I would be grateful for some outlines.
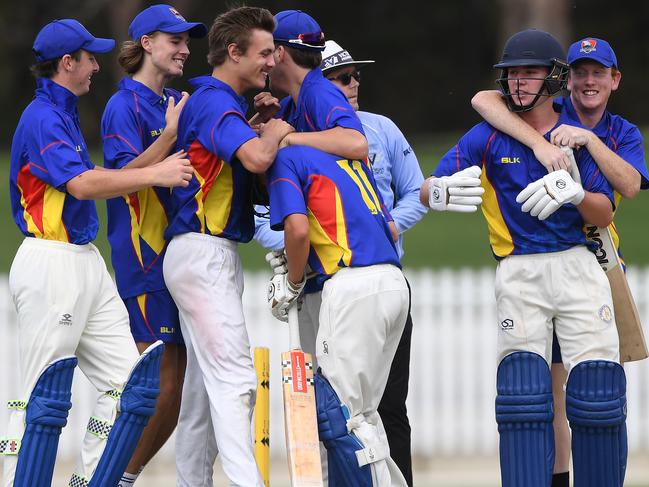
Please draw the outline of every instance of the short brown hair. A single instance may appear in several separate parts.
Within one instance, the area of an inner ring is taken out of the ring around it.
[[[145,51],[139,39],[138,41],[126,40],[122,45],[118,54],[118,63],[127,74],[134,74],[142,67]]]
[[[308,49],[301,49],[290,47],[286,44],[282,44],[296,64],[301,67],[309,69],[312,69],[320,66],[322,61],[322,52],[320,51]]]
[[[275,28],[275,19],[268,9],[244,6],[232,9],[218,16],[211,26],[208,37],[209,52],[207,58],[209,65],[213,67],[222,65],[228,57],[228,45],[233,43],[237,45],[241,52],[245,53],[249,47],[251,31],[255,29],[263,30],[272,34]]]
[[[32,75],[36,78],[46,78],[51,79],[58,71],[58,66],[63,56],[54,59],[37,62],[30,67],[30,71]],[[69,54],[75,61],[79,61],[81,57],[81,49],[80,49]]]

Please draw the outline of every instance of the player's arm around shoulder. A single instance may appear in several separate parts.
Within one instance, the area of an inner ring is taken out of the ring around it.
[[[294,132],[294,128],[285,121],[278,119],[270,119],[267,123],[259,125],[258,132],[259,136],[251,138],[237,149],[236,154],[238,159],[248,171],[258,174],[265,172],[273,162],[282,141],[289,134]]]
[[[283,146],[303,145],[312,147],[331,154],[339,155],[347,159],[361,160],[368,157],[368,143],[365,135],[357,130],[340,126],[337,126],[332,128],[316,132],[294,132],[288,135],[283,142]]]

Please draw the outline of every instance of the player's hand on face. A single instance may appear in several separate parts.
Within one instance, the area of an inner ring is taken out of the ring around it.
[[[534,148],[534,154],[537,160],[550,172],[563,169],[570,171],[571,165],[571,161],[564,151],[558,147],[548,142],[543,143]]]
[[[590,140],[594,135],[592,131],[582,128],[564,124],[552,131],[550,138],[553,145],[560,146],[567,146],[575,149],[587,146]]]
[[[546,219],[563,205],[570,203],[576,205],[580,204],[585,195],[583,188],[579,183],[575,182],[567,171],[563,170],[559,170],[551,173],[538,180],[531,183],[519,193],[516,199],[517,203],[522,204],[521,210],[524,212],[529,212],[531,216],[536,217],[541,221]]]
[[[150,167],[155,171],[155,180],[154,185],[164,187],[187,187],[193,176],[193,168],[187,156],[186,152],[181,150],[169,156],[162,161]]]
[[[436,211],[475,212],[482,201],[482,195],[485,189],[481,187],[480,175],[482,171],[480,167],[476,166],[472,166],[447,177],[433,178],[429,180],[429,204],[430,208]]]
[[[288,271],[286,256],[284,249],[279,250],[275,250],[270,252],[265,255],[265,261],[269,264],[274,275],[281,274],[286,274]]]
[[[292,304],[296,301],[303,291],[306,281],[306,277],[303,277],[302,281],[298,283],[292,283],[288,278],[288,273],[282,274],[275,274],[271,279],[269,284],[267,297],[269,306],[274,317],[281,321],[288,322],[288,310]]]
[[[171,132],[174,136],[177,134],[178,122],[181,113],[190,95],[186,92],[182,92],[182,96],[180,100],[176,103],[174,98],[172,97],[169,99],[166,111],[165,118],[165,122],[166,124],[164,130]]]
[[[257,113],[257,121],[264,123],[271,119],[276,115],[280,108],[280,104],[278,98],[274,97],[271,93],[264,91],[256,95],[253,100],[254,106]]]

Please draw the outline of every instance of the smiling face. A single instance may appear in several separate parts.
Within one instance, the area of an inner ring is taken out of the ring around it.
[[[150,53],[152,63],[158,71],[164,74],[165,78],[170,78],[182,76],[184,65],[190,53],[189,46],[189,36],[187,32],[175,34],[170,34],[162,32],[156,32],[154,35],[142,37],[142,45],[146,52]]]
[[[259,90],[264,88],[266,83],[266,78],[275,66],[273,54],[275,48],[272,35],[271,33],[260,29],[253,29],[250,35],[248,48],[245,53],[238,53],[239,75],[241,79],[244,91],[254,89]]]
[[[509,91],[513,103],[520,106],[528,106],[533,103],[538,94],[545,91],[544,83],[545,79],[549,72],[549,68],[541,66],[517,66],[508,68],[507,74]],[[537,104],[541,104],[551,97],[542,97],[546,100],[541,99]]]
[[[94,54],[81,49],[79,60],[76,60],[68,55],[64,57],[62,62],[66,62],[69,67],[68,73],[69,83],[68,89],[78,96],[84,95],[89,92],[91,83],[91,77],[98,72],[100,68]]]
[[[621,74],[617,69],[607,68],[598,62],[590,60],[583,60],[575,63],[571,66],[570,75],[568,82],[568,89],[574,105],[578,112],[589,113],[604,111],[611,93],[617,89],[621,78]]]

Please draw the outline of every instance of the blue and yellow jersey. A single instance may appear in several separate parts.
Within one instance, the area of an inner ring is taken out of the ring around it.
[[[289,95],[281,101],[280,109],[276,117],[282,119],[294,127],[297,132],[310,132],[323,131],[337,126],[354,129],[364,134],[362,124],[355,112],[340,89],[324,77],[320,68],[314,68],[304,78],[296,104]]]
[[[336,156],[306,146],[294,146],[280,150],[268,174],[268,189],[270,197],[270,210],[271,228],[282,231],[285,218],[295,212],[308,216],[310,244],[309,265],[318,275],[318,281],[322,282],[344,267],[361,267],[385,263],[400,266],[398,255],[386,220],[387,213],[374,182],[372,171],[367,162],[354,160],[341,160]]]
[[[637,127],[622,117],[605,111],[603,117],[592,130],[606,146],[637,170],[641,177],[641,189],[649,189],[649,176],[645,159],[642,135]],[[555,109],[560,109],[573,125],[579,124],[579,118],[570,98],[566,97],[555,101]],[[623,262],[620,246],[620,238],[615,224],[611,223],[609,227],[619,257]],[[615,190],[614,195],[616,211],[618,209],[622,199],[621,195]]]
[[[174,188],[172,192],[173,213],[165,235],[169,239],[175,235],[190,232],[203,233],[242,242],[250,241],[254,233],[254,214],[251,196],[252,176],[234,155],[242,144],[257,136],[245,119],[247,104],[229,85],[210,76],[203,76],[190,81],[196,90],[183,109],[179,122],[177,148],[186,150],[194,170],[194,175],[187,188]]]
[[[495,258],[500,259],[509,255],[543,253],[562,251],[577,245],[588,245],[593,249],[593,244],[588,242],[582,230],[584,222],[577,208],[571,204],[564,205],[543,222],[521,210],[521,204],[516,202],[516,197],[528,184],[541,178],[547,174],[547,170],[534,156],[532,150],[483,121],[471,129],[440,161],[434,173],[436,177],[446,176],[474,165],[482,168],[481,180],[485,191],[481,208],[487,221],[491,248]],[[580,170],[584,189],[590,192],[605,194],[613,203],[612,189],[586,150],[576,152],[577,163]],[[567,122],[560,118],[559,124]]]
[[[77,98],[72,92],[48,79],[39,79],[35,98],[23,112],[13,137],[10,160],[10,195],[13,217],[20,230],[25,236],[78,244],[85,244],[94,240],[98,230],[98,220],[94,200],[81,201],[66,192],[66,182],[93,168],[80,127],[77,106]]]
[[[149,187],[133,193],[107,200],[108,219],[107,234],[111,249],[111,257],[120,296],[126,298],[166,289],[162,272],[163,256],[167,243],[164,237],[170,211],[170,192],[169,188]],[[105,167],[111,169],[123,168],[155,142],[164,129],[166,108],[169,98],[181,99],[178,91],[165,89],[162,97],[143,84],[130,78],[124,78],[118,84],[119,89],[107,103],[101,122]]]

